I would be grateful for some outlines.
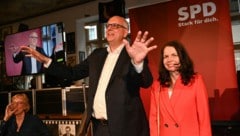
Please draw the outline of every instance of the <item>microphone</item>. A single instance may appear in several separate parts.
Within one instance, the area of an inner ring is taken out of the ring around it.
[[[174,64],[175,68],[179,68],[180,67],[180,63],[176,63]]]
[[[180,66],[180,63],[174,63],[176,64],[172,64],[175,66]]]

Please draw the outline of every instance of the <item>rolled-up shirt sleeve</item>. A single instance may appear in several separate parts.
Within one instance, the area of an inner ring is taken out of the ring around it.
[[[135,71],[136,69],[137,73],[141,73],[143,69],[144,60],[143,62],[139,64],[135,64],[132,59],[131,62],[135,68]]]

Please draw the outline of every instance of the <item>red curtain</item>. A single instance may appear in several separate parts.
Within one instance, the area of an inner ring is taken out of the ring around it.
[[[155,38],[154,44],[158,44],[158,48],[149,54],[150,67],[155,79],[158,79],[158,68],[160,47],[166,42],[172,40],[179,40],[184,44],[194,62],[195,70],[203,75],[205,81],[207,86],[210,101],[211,115],[213,120],[232,120],[239,111],[239,96],[237,88],[237,81],[234,57],[234,48],[232,39],[231,22],[229,11],[229,0],[223,0],[173,0],[173,1],[142,7],[131,9],[129,11],[132,38],[135,38],[137,31],[141,30],[144,31],[149,31],[150,35]],[[150,95],[149,89],[140,91],[148,115]]]

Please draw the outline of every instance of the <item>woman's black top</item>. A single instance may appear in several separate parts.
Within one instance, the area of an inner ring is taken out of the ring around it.
[[[13,116],[7,121],[2,121],[1,125],[0,126],[0,136],[50,136],[49,130],[48,129],[46,125],[46,124],[43,123],[42,120],[37,117],[37,116],[26,113],[24,120],[20,129],[17,133],[17,129],[16,118],[17,117]]]

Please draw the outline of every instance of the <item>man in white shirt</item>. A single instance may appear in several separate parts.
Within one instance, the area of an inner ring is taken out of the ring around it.
[[[125,19],[119,16],[112,16],[106,25],[106,35],[109,46],[106,48],[99,48],[94,50],[92,54],[88,56],[86,60],[75,66],[70,68],[55,63],[50,59],[41,55],[35,51],[29,48],[23,47],[22,50],[29,53],[34,57],[41,61],[45,64],[47,74],[51,74],[64,80],[71,81],[78,80],[89,76],[89,88],[87,94],[87,116],[86,120],[87,124],[91,119],[93,123],[93,136],[149,136],[149,126],[142,102],[140,96],[140,87],[147,88],[152,84],[153,79],[148,66],[148,62],[146,57],[149,52],[157,47],[156,45],[152,46],[149,46],[154,39],[152,37],[148,39],[148,32],[143,33],[139,31],[132,45],[125,39],[127,36],[129,27]]]

